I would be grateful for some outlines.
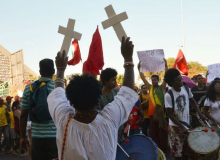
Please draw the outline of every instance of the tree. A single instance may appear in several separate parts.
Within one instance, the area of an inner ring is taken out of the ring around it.
[[[187,62],[187,63],[189,71],[188,77],[192,78],[195,75],[202,74],[200,73],[205,73],[207,71],[207,67],[205,66],[203,66],[199,63],[194,61],[191,61]],[[162,72],[145,72],[144,74],[147,79],[148,79],[153,75],[155,74],[160,76],[161,80],[163,80],[164,79],[165,71],[160,71]],[[174,58],[168,58],[167,61],[168,68],[173,68],[174,64],[176,59]],[[140,80],[140,77],[139,78]]]
[[[124,75],[123,74],[119,74],[117,77],[117,82],[118,84],[122,84],[123,83]]]

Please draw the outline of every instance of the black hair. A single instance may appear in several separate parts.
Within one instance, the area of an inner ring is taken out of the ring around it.
[[[173,68],[169,69],[168,69],[165,74],[164,79],[167,84],[172,87],[172,83],[175,78],[180,75],[180,73],[177,69]]]
[[[143,89],[144,86],[147,86],[145,84],[143,85],[141,85],[141,89]]]
[[[196,77],[196,81],[199,76],[204,77],[200,74],[199,73]]]
[[[213,80],[215,81],[219,81],[220,79],[219,77],[217,77]]]
[[[206,99],[207,97],[210,101],[215,102],[216,100],[216,94],[215,87],[214,87],[216,83],[219,83],[220,85],[220,82],[218,81],[213,81],[209,86],[207,91],[206,94]]]
[[[118,73],[117,72],[115,69],[110,68],[106,68],[106,69],[102,71],[100,76],[102,83],[103,87],[104,86],[106,81],[109,81],[112,77],[116,77]]]
[[[44,77],[52,76],[55,72],[54,65],[54,63],[52,59],[44,59],[39,62],[40,72],[41,76]]]
[[[102,93],[101,88],[99,81],[97,81],[95,77],[90,75],[87,73],[83,73],[83,75],[79,76],[75,76],[70,80],[69,84],[66,89],[66,94],[67,98],[74,107],[77,110],[82,111],[91,110],[97,105],[98,105],[99,100]]]
[[[152,75],[151,78],[151,80],[154,76],[159,82],[159,76],[157,75]]]
[[[12,105],[12,111],[16,110],[17,108],[18,110],[17,106],[21,103],[18,101],[14,101]]]

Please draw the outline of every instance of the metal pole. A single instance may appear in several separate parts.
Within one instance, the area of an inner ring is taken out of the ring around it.
[[[184,21],[183,8],[183,0],[181,0],[181,8],[182,22],[182,31],[183,45],[183,52],[186,57],[186,53],[185,42],[185,38],[184,25]]]

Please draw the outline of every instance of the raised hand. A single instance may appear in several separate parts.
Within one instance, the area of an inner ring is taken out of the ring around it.
[[[139,62],[137,67],[139,72],[140,72],[140,66],[141,68],[140,62]]]
[[[65,56],[65,51],[64,49],[63,53],[59,52],[57,54],[55,62],[56,64],[57,70],[65,70],[67,65],[68,59],[69,58]]]
[[[134,45],[133,45],[131,40],[130,42],[130,37],[128,37],[125,41],[125,37],[122,38],[121,49],[121,53],[124,58],[125,62],[133,62],[133,51]]]

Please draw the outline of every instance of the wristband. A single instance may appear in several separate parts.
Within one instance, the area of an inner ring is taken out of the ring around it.
[[[129,66],[130,66],[134,67],[134,63],[132,62],[125,62],[124,65],[124,67]]]

